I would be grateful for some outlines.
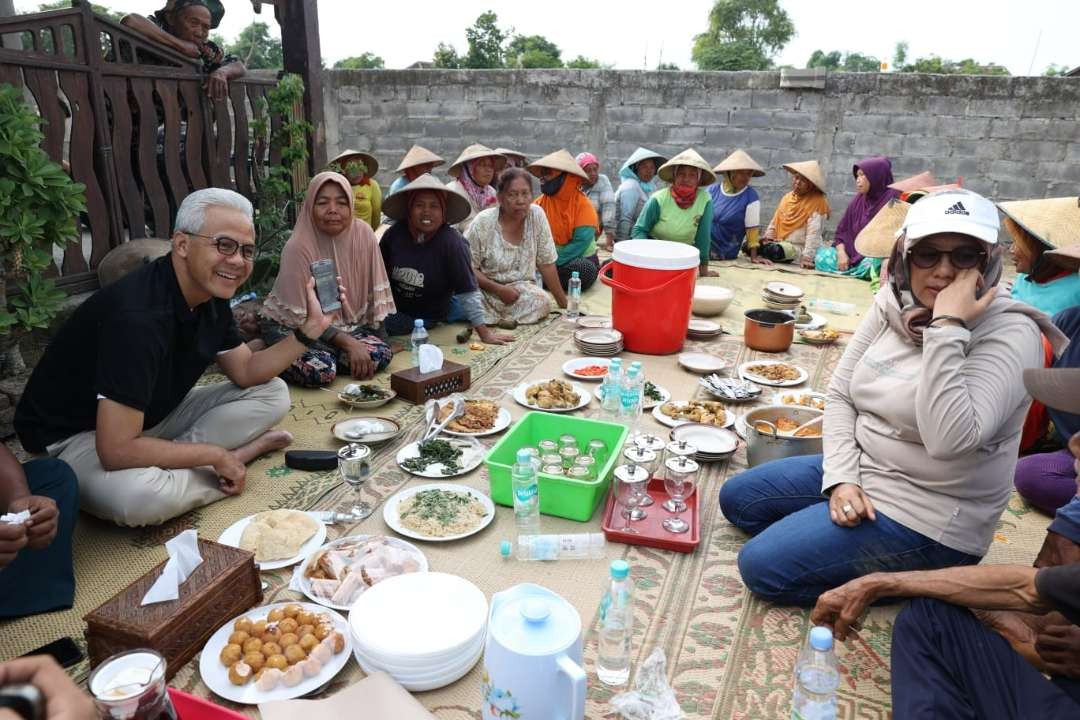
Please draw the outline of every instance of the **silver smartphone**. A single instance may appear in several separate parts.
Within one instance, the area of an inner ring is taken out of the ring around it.
[[[339,287],[336,270],[333,260],[329,259],[322,259],[311,263],[311,271],[315,281],[317,295],[321,308],[324,313],[330,312],[341,308]]]

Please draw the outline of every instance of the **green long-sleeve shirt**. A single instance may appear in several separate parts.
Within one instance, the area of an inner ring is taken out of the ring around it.
[[[671,241],[694,245],[698,249],[701,265],[709,262],[710,232],[713,216],[713,206],[711,198],[705,190],[699,189],[695,202],[687,210],[678,207],[671,195],[670,190],[666,188],[652,195],[646,203],[634,226],[631,237],[635,239],[646,239],[651,238]]]

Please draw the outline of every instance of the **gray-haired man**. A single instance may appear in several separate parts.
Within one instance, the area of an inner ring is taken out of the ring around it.
[[[287,446],[293,439],[287,432],[270,430],[290,408],[288,389],[277,376],[329,325],[309,284],[307,319],[294,337],[255,354],[241,341],[228,302],[251,272],[256,250],[251,203],[233,191],[212,188],[191,193],[177,212],[172,252],[103,289],[81,305],[53,339],[31,377],[15,414],[15,428],[24,447],[32,453],[45,453],[68,462],[78,477],[82,508],[103,519],[134,526],[155,524],[243,490],[247,463],[266,452]],[[231,382],[194,387],[209,364],[215,360]]]

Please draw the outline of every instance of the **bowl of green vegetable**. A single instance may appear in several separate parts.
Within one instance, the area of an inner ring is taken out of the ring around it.
[[[337,396],[343,404],[356,409],[367,409],[379,407],[388,403],[397,396],[396,391],[371,384],[350,384]]]

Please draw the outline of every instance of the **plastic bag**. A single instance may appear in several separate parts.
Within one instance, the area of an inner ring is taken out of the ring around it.
[[[838,261],[836,248],[831,246],[818,247],[815,258],[815,269],[824,272],[838,272]]]
[[[621,715],[624,720],[681,720],[684,716],[673,691],[667,681],[666,666],[666,657],[662,648],[656,647],[640,668],[634,682],[634,690],[618,694],[609,701],[610,707]]]

